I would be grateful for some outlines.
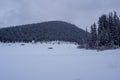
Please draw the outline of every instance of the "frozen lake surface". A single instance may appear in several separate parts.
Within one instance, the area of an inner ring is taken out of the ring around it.
[[[16,44],[6,43],[7,44],[0,43],[0,80],[120,80],[120,49],[112,50],[101,51],[91,50],[79,49],[78,50],[77,45],[68,43],[57,44],[47,43],[36,43],[38,44],[25,43],[25,45],[21,45],[21,43],[14,43]]]

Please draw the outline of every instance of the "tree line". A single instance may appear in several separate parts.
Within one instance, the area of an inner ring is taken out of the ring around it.
[[[104,14],[100,16],[97,24],[95,23],[91,25],[90,30],[90,34],[87,30],[85,31],[79,28],[72,24],[66,22],[60,21],[52,21],[40,23],[32,24],[23,25],[19,26],[16,26],[5,28],[0,29],[0,42],[29,42],[36,41],[34,42],[45,41],[57,41],[55,40],[64,41],[75,42],[81,45],[83,45],[84,48],[96,49],[103,48],[109,48],[120,47],[120,18],[117,14],[117,12],[111,12],[108,14]]]
[[[95,23],[91,25],[90,30],[90,36],[87,36],[88,40],[87,38],[87,48],[93,48],[91,49],[102,48],[108,48],[119,47],[120,45],[120,19],[118,15],[117,16],[117,12],[111,12],[108,14],[104,14],[101,16],[100,16],[97,24]]]

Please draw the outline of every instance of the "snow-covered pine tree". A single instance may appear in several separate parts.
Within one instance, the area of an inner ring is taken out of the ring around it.
[[[96,24],[94,23],[95,24],[91,25],[90,37],[89,42],[89,47],[92,48],[96,48],[97,46],[97,37]]]
[[[85,41],[86,45],[85,43],[85,48],[88,49],[89,47],[88,42],[89,44],[89,34],[87,34],[88,32],[87,26],[86,28],[86,34],[85,38],[86,36]]]
[[[118,44],[120,48],[120,23],[119,21],[118,32]]]
[[[120,37],[119,32],[119,25],[120,21],[118,16],[116,11],[115,13],[114,11],[113,21],[113,25],[114,29],[113,34],[114,45],[119,45],[119,35]]]
[[[110,39],[109,36],[110,38],[109,33],[109,27],[108,26],[107,15],[103,14],[99,19],[98,24],[98,45],[101,46],[105,46],[109,43]]]
[[[119,28],[120,24],[119,26],[120,22],[119,18],[116,12],[112,13],[113,12],[109,13],[108,18],[108,24],[109,30],[110,40],[110,44],[112,44],[112,46],[115,45],[119,45]]]

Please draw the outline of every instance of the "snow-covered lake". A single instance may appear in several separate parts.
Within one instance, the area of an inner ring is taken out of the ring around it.
[[[45,44],[47,43],[39,44],[41,43],[35,44],[26,44],[23,46],[19,43],[12,44],[8,43],[6,44],[0,43],[0,80],[120,80],[120,49],[112,50],[101,51],[91,50],[79,49],[78,50],[77,45],[65,43],[61,44],[49,44],[51,43]],[[47,49],[51,47],[54,49]]]

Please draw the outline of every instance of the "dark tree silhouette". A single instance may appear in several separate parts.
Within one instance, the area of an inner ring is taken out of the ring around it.
[[[108,47],[112,48],[110,47],[120,46],[120,19],[117,14],[116,12],[112,12],[108,14],[109,15],[103,14],[103,15],[99,17],[98,26],[97,32],[94,30],[97,28],[93,27],[96,25],[92,25],[91,28],[91,36],[89,40],[89,42],[90,48],[103,47],[103,46],[108,48]],[[97,33],[97,39],[93,37],[94,35],[95,37]],[[96,40],[96,44],[95,42]]]

